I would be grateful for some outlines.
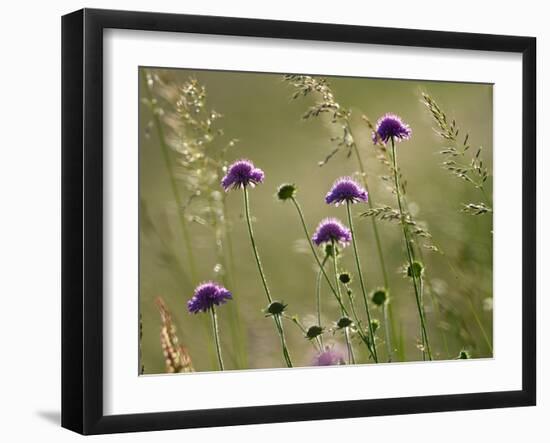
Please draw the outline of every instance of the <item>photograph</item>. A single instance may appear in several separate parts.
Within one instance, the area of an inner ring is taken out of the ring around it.
[[[436,361],[493,358],[492,187],[493,85],[485,84],[392,79],[139,67],[139,177],[140,311],[139,324],[140,374],[151,374]]]

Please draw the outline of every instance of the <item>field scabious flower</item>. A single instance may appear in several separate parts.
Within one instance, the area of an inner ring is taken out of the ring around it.
[[[258,184],[263,182],[264,178],[264,172],[260,169],[255,167],[251,161],[244,159],[237,161],[230,165],[226,174],[221,181],[223,187],[226,192],[232,189],[244,188],[244,187],[249,186],[253,187]]]
[[[334,241],[343,247],[347,246],[351,241],[351,231],[336,218],[326,218],[320,222],[315,232],[312,237],[312,241],[318,246],[322,244],[330,244]]]
[[[375,143],[380,140],[386,143],[392,138],[396,141],[408,140],[411,137],[412,131],[408,124],[404,123],[399,116],[389,113],[381,117],[377,122],[376,131],[372,136],[373,140]]]
[[[337,206],[343,203],[349,203],[368,202],[368,192],[358,184],[350,177],[341,177],[335,181],[330,191],[326,194],[325,201],[328,204],[334,204]]]
[[[201,312],[206,312],[215,306],[226,303],[228,300],[232,299],[232,295],[230,291],[214,282],[206,282],[198,286],[195,290],[193,297],[187,302],[188,312],[195,314]]]
[[[344,356],[339,350],[333,347],[332,348],[327,346],[324,350],[316,355],[313,360],[313,366],[324,366],[341,365],[345,364]]]

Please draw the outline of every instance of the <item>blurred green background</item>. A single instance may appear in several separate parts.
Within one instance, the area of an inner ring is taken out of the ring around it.
[[[352,112],[351,121],[354,136],[367,170],[371,197],[377,206],[396,206],[395,197],[380,177],[389,173],[376,158],[370,131],[360,117],[365,114],[374,122],[387,111],[397,114],[412,127],[413,138],[397,145],[400,166],[408,185],[408,202],[415,219],[423,221],[444,254],[424,251],[424,260],[431,293],[425,296],[428,327],[435,359],[456,358],[463,348],[475,358],[492,356],[492,215],[473,216],[459,211],[463,203],[482,201],[480,191],[441,168],[440,150],[447,144],[433,131],[434,121],[421,100],[423,91],[431,95],[469,138],[474,147],[482,145],[484,163],[492,174],[492,86],[484,84],[327,77],[338,103]],[[322,168],[317,165],[335,146],[330,140],[337,129],[327,116],[303,121],[302,114],[315,102],[313,97],[290,99],[295,89],[278,74],[158,69],[145,70],[164,85],[182,85],[192,77],[205,87],[207,107],[223,115],[214,125],[224,131],[213,145],[225,146],[232,138],[240,139],[226,154],[227,161],[248,158],[265,171],[265,182],[249,192],[258,247],[274,298],[288,303],[288,313],[297,315],[306,326],[315,323],[315,286],[316,268],[294,208],[275,199],[276,187],[285,181],[298,185],[298,195],[311,233],[323,217],[336,216],[347,224],[345,207],[328,207],[323,198],[337,176],[350,175],[358,169],[354,157],[347,158],[343,149]],[[196,284],[211,279],[221,282],[223,274],[231,280],[234,301],[218,309],[226,369],[284,367],[278,339],[271,320],[264,317],[265,300],[243,217],[242,192],[227,193],[227,226],[233,245],[234,270],[224,267],[216,254],[215,239],[211,229],[190,219],[190,215],[201,210],[199,200],[186,208],[187,224],[197,265],[196,282],[191,279],[174,196],[150,105],[140,104],[140,304],[142,328],[141,355],[145,374],[166,372],[160,340],[161,320],[154,298],[161,295],[170,311],[181,344],[187,348],[195,369],[201,371],[218,369],[209,348],[208,315],[190,315],[185,308]],[[386,263],[390,276],[391,299],[407,362],[423,358],[416,346],[420,337],[415,300],[411,282],[400,273],[406,259],[401,229],[397,223],[378,222]],[[370,219],[356,217],[355,223],[363,267],[369,291],[383,284]],[[310,365],[315,350],[295,325],[285,322],[290,350],[296,366]],[[152,79],[149,88],[141,76],[140,99],[154,98],[162,126],[171,100]],[[323,289],[323,318],[326,325],[339,318],[339,308],[325,285]],[[344,250],[343,267],[355,273],[351,247]],[[185,202],[189,196],[184,177],[178,176],[176,185]],[[229,331],[235,327],[235,309],[242,338],[236,343]],[[171,151],[169,160],[177,172],[178,155]],[[367,205],[353,205],[354,215],[365,211]],[[343,346],[342,334],[326,338]],[[440,302],[441,312],[434,310],[431,297]],[[485,189],[492,195],[492,179],[490,175]],[[373,308],[374,317],[383,320],[380,310]]]

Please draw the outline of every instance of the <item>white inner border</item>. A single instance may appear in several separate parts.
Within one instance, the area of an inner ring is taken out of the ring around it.
[[[511,205],[521,208],[521,154],[522,80],[521,55],[516,54],[333,43],[120,30],[105,30],[104,35],[104,352],[104,414],[119,414],[229,407],[496,391],[521,389],[521,281],[519,273],[509,273],[510,269],[521,269],[521,212],[506,210]],[[344,367],[241,371],[168,376],[138,376],[138,96],[138,69],[139,65],[150,66],[355,76],[483,82],[494,83],[494,251],[494,289],[495,299],[494,340],[495,358],[484,360],[351,366]]]

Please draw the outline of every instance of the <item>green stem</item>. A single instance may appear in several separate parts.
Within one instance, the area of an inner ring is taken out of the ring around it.
[[[318,256],[308,231],[303,212],[297,200],[293,196],[291,199],[295,206],[299,215],[300,220],[307,240],[314,257],[318,265],[320,270],[331,290],[337,300],[340,307],[342,311],[345,315],[349,315],[345,306],[342,300],[337,291],[332,284],[330,278],[326,272],[326,271]]]
[[[324,268],[324,264],[322,264],[317,254],[309,233],[301,207],[295,197],[290,197],[297,211],[307,240],[313,255],[318,265],[320,270],[338,303],[343,313],[347,316],[349,316],[348,312],[342,300],[337,291],[332,284],[330,279]],[[361,329],[361,325],[358,318],[356,316],[354,319],[358,328],[359,335],[368,348],[375,361],[378,361],[375,357],[365,333]]]
[[[237,290],[232,280],[228,276],[229,266],[226,256],[225,249],[223,245],[223,237],[228,234],[222,222],[222,230],[218,223],[218,216],[215,212],[215,202],[210,196],[208,200],[212,211],[212,224],[214,231],[214,237],[217,255],[218,260],[222,266],[222,281],[225,287],[229,287],[235,294]],[[229,314],[229,326],[232,342],[237,351],[237,359],[232,354],[232,359],[238,368],[246,368],[246,363],[244,360],[244,354],[243,337],[240,320],[238,304],[232,303],[228,306]],[[230,274],[234,275],[234,271]]]
[[[270,292],[259,255],[256,244],[252,226],[250,213],[248,191],[246,186],[243,186],[243,193],[245,214],[249,235],[255,259],[265,293],[269,304],[271,304],[273,300],[271,296]],[[289,352],[287,347],[282,324],[278,315],[272,315],[273,319],[280,338],[284,358],[288,367],[292,367],[292,363]]]
[[[390,328],[390,321],[388,317],[389,303],[385,303],[382,307],[385,329],[386,345],[388,357],[388,362],[391,362],[393,353],[392,351],[391,336],[389,328]]]
[[[221,349],[221,345],[219,337],[219,331],[216,311],[214,306],[212,306],[211,310],[210,308],[212,321],[216,350],[217,352],[218,362],[220,370],[222,371],[224,370],[224,366],[222,358]]]
[[[318,326],[322,327],[321,312],[321,279],[322,273],[320,268],[316,277],[316,298],[317,316]],[[326,262],[329,257],[328,254],[326,254],[321,264],[323,268]],[[320,342],[321,346],[324,346],[323,341],[322,334],[320,337]]]
[[[406,245],[407,256],[413,282],[417,307],[421,325],[422,338],[425,345],[425,349],[423,349],[423,356],[426,350],[430,361],[432,360],[432,356],[423,313],[421,302],[421,297],[417,283],[415,272],[414,273],[413,259],[410,242],[408,228],[406,222],[401,200],[400,184],[399,183],[395,145],[395,142],[392,136],[391,141],[393,166],[393,170],[395,187],[399,210],[400,212],[400,220]]]
[[[306,338],[307,336],[307,332],[306,328],[302,325],[296,317],[291,317],[283,314],[283,318],[288,320],[290,321],[297,326],[304,335]],[[322,352],[323,346],[321,341],[320,338],[322,335],[315,337],[315,342],[312,340],[307,340],[311,342],[313,346],[318,352]],[[317,346],[314,344],[317,343]]]
[[[342,297],[338,277],[337,255],[336,246],[334,239],[331,240],[333,263],[333,268],[335,281],[335,285],[337,289],[338,295],[341,300]],[[355,359],[348,332],[347,326],[344,331],[345,339],[348,352],[348,363],[355,363]],[[343,316],[347,314],[341,309],[341,313]]]
[[[371,217],[371,222],[375,240],[376,247],[382,273],[384,285],[389,298],[390,293],[389,280],[383,252],[382,244],[378,230],[377,222],[375,217]],[[388,315],[384,316],[386,325],[385,329],[386,333],[386,340],[388,343],[388,360],[392,361],[392,342],[396,344],[395,329],[395,324],[391,300],[386,305],[386,310]],[[371,192],[370,192],[365,168],[358,148],[356,143],[354,143],[353,148],[358,165],[363,184],[368,195],[368,203],[370,210],[375,207]],[[351,134],[351,127],[348,128]]]
[[[429,294],[432,305],[438,317],[442,318],[443,316],[439,302],[434,292],[427,270],[425,268],[424,273],[424,281]],[[451,357],[448,344],[447,336],[445,330],[440,327],[438,328],[440,335],[440,337],[444,345],[447,356],[450,360]],[[425,263],[424,255],[421,248],[418,248],[419,257],[422,262]]]
[[[359,256],[353,223],[351,212],[350,202],[348,200],[346,204],[348,219],[349,224],[352,238],[352,242],[354,253],[355,260],[360,283],[361,290],[363,297],[365,308],[367,315],[368,327],[371,340],[374,359],[377,364],[378,362],[378,358],[375,340],[368,303],[367,297],[367,293],[363,277]]]

